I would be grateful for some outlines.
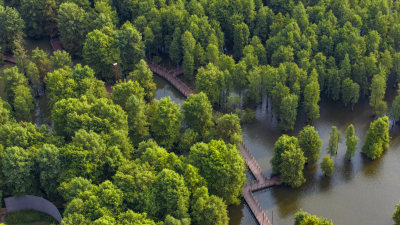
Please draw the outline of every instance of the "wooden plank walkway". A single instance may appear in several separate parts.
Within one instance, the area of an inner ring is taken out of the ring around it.
[[[179,79],[177,78],[177,74],[180,72],[170,72],[163,68],[157,65],[152,64],[151,62],[147,62],[149,68],[152,72],[157,74],[165,79],[175,88],[182,94],[187,98],[189,95],[193,93],[193,91],[183,82]]]
[[[51,39],[50,42],[53,49],[53,51],[61,51],[62,49],[61,43],[59,39]]]
[[[268,218],[266,214],[253,194],[253,192],[267,188],[272,186],[279,185],[282,183],[278,177],[271,177],[271,179],[267,179],[263,174],[261,169],[255,159],[248,150],[245,144],[242,144],[241,154],[244,158],[249,169],[254,176],[256,180],[255,182],[248,184],[244,187],[243,196],[251,211],[260,225],[272,225]]]
[[[5,56],[5,61],[11,63],[16,64],[16,58],[14,56],[6,55]]]

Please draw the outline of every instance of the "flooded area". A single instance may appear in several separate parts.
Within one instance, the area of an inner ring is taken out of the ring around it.
[[[361,99],[352,112],[350,108],[345,108],[342,104],[323,99],[320,105],[320,118],[313,124],[324,142],[321,153],[321,158],[327,154],[327,148],[331,126],[337,126],[342,133],[342,142],[339,146],[338,156],[334,157],[335,165],[335,171],[332,177],[325,177],[318,166],[306,169],[305,174],[307,181],[300,189],[294,189],[284,186],[275,187],[254,193],[257,199],[275,225],[292,225],[295,213],[300,209],[330,219],[337,225],[355,225],[359,224],[372,225],[393,225],[392,216],[394,209],[400,198],[400,127],[390,129],[391,140],[390,147],[380,159],[373,161],[369,160],[360,152],[369,124],[373,120],[372,111],[368,103],[368,99]],[[256,108],[256,122],[243,126],[243,135],[245,143],[258,162],[266,176],[270,176],[272,170],[269,162],[273,154],[273,145],[281,134],[276,119],[271,116],[270,109],[266,109],[266,100],[262,105]],[[230,225],[256,225],[256,222],[246,205],[243,202],[240,206],[230,206]],[[356,135],[360,138],[357,152],[350,162],[344,158],[346,148],[344,131],[351,122],[355,126]],[[169,95],[175,101],[180,104],[185,100],[182,96],[162,79],[155,76],[158,90],[156,95],[157,99]],[[300,114],[294,131],[289,135],[297,135],[306,123]],[[389,105],[395,96],[395,89],[388,87],[386,99]],[[253,178],[248,172],[249,179]]]

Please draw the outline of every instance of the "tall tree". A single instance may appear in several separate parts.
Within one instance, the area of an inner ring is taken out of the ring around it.
[[[41,1],[33,0],[21,0],[19,11],[25,21],[26,27],[26,32],[29,37],[35,38],[39,38],[45,35],[54,36],[57,32],[56,33],[57,20],[56,16],[57,6],[56,1],[52,0],[45,0]]]
[[[136,63],[135,69],[133,72],[129,73],[128,79],[135,81],[137,81],[144,90],[145,92],[145,100],[149,102],[153,100],[154,98],[156,88],[156,84],[154,83],[152,71],[148,68],[146,61],[145,62],[142,58],[137,65]]]
[[[234,57],[236,60],[240,59],[243,55],[242,49],[248,44],[249,40],[249,36],[250,34],[248,26],[244,23],[243,22],[234,25],[233,42],[234,44],[233,49],[234,53]]]
[[[226,114],[217,119],[216,124],[216,135],[223,140],[228,143],[233,144],[239,147],[242,141],[242,130],[240,125],[240,121],[239,117],[235,114],[230,113],[232,114]]]
[[[298,102],[298,96],[294,94],[288,94],[290,95],[284,97],[280,105],[279,124],[281,130],[286,131],[293,130],[297,118]]]
[[[317,79],[311,82],[305,87],[304,94],[304,101],[303,99],[304,108],[306,112],[308,120],[313,121],[319,118],[320,114],[319,113],[319,105],[318,105],[320,98],[320,89],[319,84]]]
[[[328,155],[324,156],[322,161],[320,165],[320,166],[322,170],[325,174],[327,176],[331,176],[333,174],[334,170],[334,162],[332,158]]]
[[[51,57],[50,55],[51,68],[54,70],[61,68],[65,67],[63,66],[71,67],[73,64],[71,57],[68,52],[61,50],[63,51],[55,51]]]
[[[221,71],[214,65],[210,63],[211,64],[208,64],[206,68],[201,68],[198,70],[198,74],[196,76],[196,89],[200,92],[204,92],[207,96],[210,101],[213,105],[220,103],[222,92],[225,88],[225,84],[224,73]]]
[[[330,221],[328,221],[324,218],[319,218],[316,216],[310,214],[301,210],[299,210],[295,215],[295,219],[294,225],[310,224],[319,225],[332,225],[334,224]]]
[[[135,145],[146,139],[149,135],[149,125],[148,118],[146,114],[146,107],[143,99],[139,98],[135,95],[131,95],[127,100],[126,105],[126,110],[128,117],[129,136]]]
[[[394,213],[392,219],[393,217],[394,222],[397,224],[395,225],[400,224],[400,203],[396,205],[396,209]]]
[[[341,141],[341,135],[342,135],[340,131],[335,127],[337,126],[332,126],[332,128],[329,134],[330,134],[330,136],[328,148],[328,153],[332,156],[336,156],[337,154],[338,149],[338,145]]]
[[[345,132],[346,136],[346,144],[347,148],[346,152],[346,156],[350,161],[352,156],[353,157],[357,148],[357,146],[359,139],[356,135],[355,137],[354,127],[353,124],[350,124],[347,128]]]
[[[171,149],[178,140],[180,136],[180,132],[181,126],[182,116],[178,105],[173,102],[169,96],[161,99],[158,103],[151,122],[150,130],[154,138],[157,142],[159,144],[167,149]]]
[[[210,130],[214,124],[212,120],[212,106],[207,97],[207,95],[202,92],[198,94],[193,94],[188,97],[185,101],[182,107],[184,118],[185,123],[191,128],[195,131],[199,133],[203,139],[208,137],[210,134]]]
[[[81,8],[74,3],[70,2],[66,2],[61,4],[58,11],[57,22],[58,20],[58,29],[60,33],[60,40],[64,48],[73,55],[80,55],[80,51],[81,51],[86,34],[89,32],[88,23],[88,19],[89,15],[85,11],[85,10]]]
[[[120,50],[120,55],[122,64],[125,71],[130,72],[134,69],[136,64],[145,56],[145,46],[142,40],[142,36],[132,24],[128,21],[122,25],[120,29],[115,32],[115,38],[116,44]]]
[[[112,33],[114,31],[109,27],[105,27],[101,30],[95,30],[89,33],[86,38],[82,51],[84,60],[86,61],[91,68],[95,71],[98,78],[108,82],[110,82],[118,80],[120,75],[118,70],[116,68],[117,64],[120,60],[120,52],[116,45],[114,37]]]
[[[271,158],[272,170],[273,174],[280,174],[282,171],[281,167],[282,161],[282,154],[288,149],[290,145],[295,145],[298,149],[299,145],[297,138],[292,136],[291,137],[287,135],[284,134],[275,142],[274,147],[274,153],[272,159]]]
[[[385,113],[387,109],[387,105],[384,99],[385,94],[386,90],[386,80],[384,76],[386,76],[383,74],[378,74],[374,76],[372,80],[370,89],[371,93],[370,98],[370,106],[374,108],[374,111],[376,115],[381,116]]]
[[[396,124],[396,122],[400,120],[400,93],[398,90],[398,93],[394,100],[393,101],[390,111],[390,117],[394,120],[394,124]]]
[[[127,100],[133,95],[137,97],[140,100],[144,98],[144,89],[140,86],[138,82],[130,80],[126,82],[120,82],[113,86],[112,89],[113,90],[112,95],[112,99],[114,103],[120,105],[126,112],[127,110]]]
[[[313,126],[312,126],[307,125],[302,131],[301,130],[298,136],[299,145],[301,149],[304,153],[304,155],[306,158],[306,163],[308,163],[308,165],[313,165],[318,161],[321,149],[322,144],[322,140],[320,138],[318,134],[318,131],[315,130]]]
[[[24,22],[20,16],[19,12],[15,9],[11,7],[4,7],[0,4],[0,51],[3,52],[10,52],[15,49],[16,45],[15,47],[14,41],[18,39],[22,39],[23,31],[23,30],[25,26]]]
[[[193,78],[194,68],[194,50],[196,45],[196,41],[190,31],[184,31],[186,32],[182,34],[182,38],[181,40],[182,44],[183,58],[183,66],[184,74],[188,79],[192,79]]]
[[[347,107],[347,104],[351,104],[353,110],[353,106],[358,102],[360,89],[359,85],[351,80],[350,78],[347,78],[343,80],[342,85],[342,101]]]
[[[289,185],[293,188],[296,188],[301,186],[306,181],[303,175],[303,171],[306,160],[300,148],[296,145],[292,143],[288,145],[286,150],[281,154],[281,158],[282,162],[280,166],[281,171],[280,176],[283,182]]]
[[[208,188],[211,194],[214,194],[224,199],[227,204],[232,204],[239,203],[239,198],[242,193],[242,189],[245,182],[245,169],[244,160],[234,145],[227,145],[222,141],[212,140],[209,144],[202,143],[198,143],[192,146],[190,151],[189,160],[190,163],[199,169],[200,175],[206,179]],[[223,185],[228,183],[231,185]]]
[[[389,121],[387,116],[386,116],[379,118],[371,123],[364,143],[362,147],[362,151],[371,159],[373,160],[379,158],[382,154],[389,146],[389,142],[390,138],[389,133]]]

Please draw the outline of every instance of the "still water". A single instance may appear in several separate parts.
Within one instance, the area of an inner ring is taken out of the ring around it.
[[[275,225],[292,225],[295,212],[301,209],[317,215],[325,217],[333,221],[335,225],[393,225],[392,216],[395,206],[400,200],[400,127],[390,129],[391,140],[390,147],[380,159],[372,162],[360,153],[361,146],[364,140],[369,124],[373,119],[372,112],[367,99],[363,99],[354,107],[354,111],[344,107],[342,104],[324,100],[320,104],[320,118],[313,124],[324,142],[321,153],[321,158],[325,155],[331,126],[336,126],[343,134],[347,126],[351,123],[355,126],[356,134],[360,139],[359,148],[354,157],[350,162],[344,158],[345,150],[344,134],[341,141],[338,154],[334,159],[335,163],[335,171],[332,177],[325,177],[319,168],[307,168],[305,172],[307,183],[297,190],[283,186],[275,187],[254,193],[257,199]],[[270,176],[271,172],[270,160],[273,154],[273,145],[282,133],[279,130],[277,122],[271,115],[270,109],[266,109],[266,101],[256,109],[256,119],[254,123],[243,126],[243,135],[245,143],[258,162],[266,176]],[[253,225],[257,224],[245,203],[238,206],[230,207],[230,225]],[[157,88],[156,99],[165,96],[171,96],[173,100],[180,104],[185,100],[178,92],[160,78],[156,77]],[[289,135],[297,135],[305,124],[303,115],[299,115],[299,120],[294,131]],[[386,99],[390,105],[396,91],[389,86]],[[253,179],[250,174],[248,179]]]

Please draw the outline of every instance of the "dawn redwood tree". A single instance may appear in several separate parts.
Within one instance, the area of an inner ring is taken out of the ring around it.
[[[60,33],[60,40],[63,46],[67,51],[73,55],[81,55],[82,46],[85,40],[86,35],[89,31],[88,19],[89,17],[88,13],[82,8],[72,2],[64,2],[59,7],[57,18],[58,23],[58,29]]]
[[[274,147],[274,154],[271,160],[273,174],[280,174],[282,171],[281,167],[282,161],[282,154],[288,149],[291,144],[295,145],[295,148],[299,148],[299,144],[297,138],[292,136],[290,136],[283,134],[285,135],[280,136],[278,140],[275,142]]]
[[[365,139],[365,141],[362,147],[362,152],[364,152],[370,159],[374,160],[380,157],[385,150],[389,147],[390,136],[389,135],[389,121],[387,116],[386,116],[379,118],[371,123]]]
[[[307,115],[307,119],[310,121],[314,121],[320,117],[319,109],[319,105],[318,104],[320,100],[320,87],[317,79],[316,79],[312,81],[307,85],[306,86],[304,92],[304,97],[303,104]]]
[[[156,88],[156,84],[154,83],[153,76],[153,72],[149,69],[147,64],[145,60],[141,59],[135,66],[135,69],[130,73],[129,74],[128,79],[130,80],[137,81],[144,90],[145,94],[144,97],[147,102],[153,101],[154,97]]]
[[[341,137],[342,133],[335,127],[337,126],[332,126],[332,128],[329,134],[330,134],[330,137],[328,147],[328,153],[332,156],[336,156],[338,151],[338,145],[341,141]]]
[[[111,27],[104,27],[100,30],[95,30],[89,33],[88,34],[84,43],[82,53],[84,59],[88,64],[95,72],[98,78],[103,80],[107,82],[112,82],[118,80],[120,75],[119,71],[115,68],[114,63],[120,63],[120,51],[116,44],[113,34],[113,31]]]
[[[301,149],[304,153],[304,155],[306,158],[306,163],[309,165],[313,165],[318,161],[321,149],[322,143],[322,141],[319,136],[318,131],[315,130],[313,126],[309,126],[304,127],[302,131],[299,132],[298,139],[299,145]]]
[[[332,158],[328,155],[327,155],[325,156],[324,156],[320,165],[320,166],[322,170],[325,174],[327,176],[331,176],[333,174],[334,170],[334,162]]]
[[[21,17],[18,11],[12,7],[4,6],[0,5],[0,52],[4,53],[8,53],[13,51],[16,47],[14,42],[18,39],[22,39],[23,34],[23,30],[25,26],[24,20]]]
[[[289,95],[284,97],[280,105],[279,124],[281,130],[286,131],[293,130],[297,117],[298,104],[299,98],[297,95],[293,94],[289,94]]]
[[[189,158],[189,162],[193,165],[198,168],[201,176],[204,177],[207,182],[207,186],[210,193],[221,197],[228,204],[237,204],[242,193],[242,189],[245,183],[245,163],[236,146],[230,144],[226,145],[222,140],[217,141],[213,140],[207,144],[202,142],[196,144],[191,147]],[[230,185],[223,185],[228,183]]]
[[[283,182],[289,185],[293,188],[300,187],[306,181],[303,174],[303,171],[306,160],[301,150],[297,145],[292,143],[288,145],[286,150],[281,154],[281,159],[282,161],[280,167],[280,176]]]
[[[373,107],[374,111],[376,115],[381,116],[385,113],[387,109],[387,105],[385,101],[384,102],[384,97],[386,90],[386,80],[384,76],[386,76],[383,74],[378,74],[373,77],[370,89],[371,93],[370,98],[370,106]]]
[[[128,21],[122,25],[120,29],[115,32],[115,41],[120,50],[120,54],[122,65],[125,71],[130,72],[134,70],[135,66],[145,55],[145,46],[142,40],[142,34]]]
[[[240,125],[240,121],[239,117],[235,114],[229,113],[231,114],[225,114],[217,119],[215,129],[216,127],[216,136],[228,143],[233,144],[239,147],[242,142],[242,130]]]
[[[150,130],[154,138],[160,146],[164,147],[169,150],[172,149],[173,145],[177,142],[180,136],[181,130],[182,115],[179,106],[171,100],[170,96],[163,98],[157,103],[156,111],[155,109],[154,115],[151,119],[150,126]]]
[[[357,146],[359,139],[355,134],[354,128],[353,124],[350,124],[347,128],[345,132],[346,136],[346,144],[347,148],[346,153],[346,157],[350,160],[354,155],[357,148]]]
[[[199,133],[203,139],[208,137],[210,134],[210,130],[213,126],[212,115],[212,106],[210,102],[207,97],[207,95],[202,92],[190,95],[185,101],[182,106],[184,120],[188,127]]]
[[[324,218],[320,218],[303,211],[304,210],[300,210],[295,214],[294,225],[306,225],[310,224],[317,225],[333,225],[332,221],[328,221]]]

